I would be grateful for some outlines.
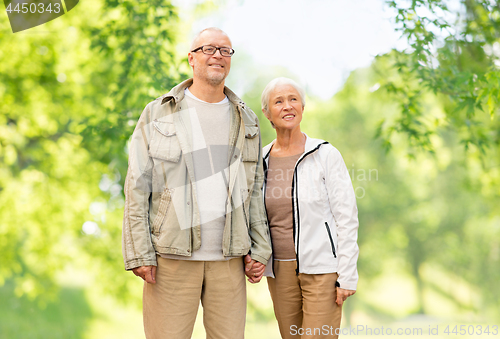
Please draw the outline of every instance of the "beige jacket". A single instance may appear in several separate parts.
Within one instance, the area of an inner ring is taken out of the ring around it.
[[[191,120],[195,118],[193,111],[188,109],[184,97],[184,90],[192,84],[192,78],[176,86],[167,94],[149,103],[141,115],[130,142],[129,153],[129,166],[124,188],[125,200],[122,240],[124,262],[127,270],[141,266],[156,265],[156,254],[174,254],[182,256],[189,256],[201,246],[201,233],[192,155],[192,128]],[[226,205],[226,220],[223,235],[223,255],[227,257],[250,254],[253,259],[266,265],[271,253],[270,239],[262,196],[263,170],[259,124],[256,115],[231,91],[226,87],[225,92],[230,102],[231,113],[228,166],[223,172],[229,187]]]

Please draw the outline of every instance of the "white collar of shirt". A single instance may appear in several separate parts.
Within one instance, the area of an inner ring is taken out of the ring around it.
[[[207,103],[209,103],[198,98],[191,93],[187,87],[185,90],[185,95],[189,96],[191,98],[196,100],[200,102]],[[218,104],[216,105],[223,104],[224,104],[228,102],[228,99],[226,95],[225,97],[222,101],[212,104]]]

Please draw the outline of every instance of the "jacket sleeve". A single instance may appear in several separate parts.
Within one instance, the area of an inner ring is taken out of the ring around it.
[[[149,220],[149,201],[152,190],[152,174],[153,162],[148,152],[151,133],[150,127],[151,125],[151,104],[149,104],[142,113],[130,141],[128,169],[124,185],[125,203],[122,234],[122,251],[126,270],[130,270],[134,268],[142,266],[157,265],[155,251],[152,244]]]
[[[249,232],[252,244],[250,254],[253,259],[267,265],[269,259],[272,253],[271,242],[267,220],[267,216],[265,211],[262,190],[264,181],[264,177],[262,153],[260,131],[259,133],[258,162],[256,163],[255,178],[249,210],[250,228]]]
[[[355,194],[347,168],[341,155],[337,149],[330,145],[326,159],[325,170],[325,179],[331,210],[336,222],[337,237],[338,281],[341,288],[351,290],[356,290],[358,280],[357,263],[359,252],[357,241],[358,229],[359,225],[358,218],[358,213]]]

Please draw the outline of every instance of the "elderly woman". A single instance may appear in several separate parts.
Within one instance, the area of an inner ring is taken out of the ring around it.
[[[276,131],[276,139],[263,149],[265,172],[265,200],[273,248],[273,258],[266,269],[267,280],[282,338],[334,338],[341,322],[341,307],[346,298],[355,293],[358,277],[356,264],[359,252],[357,242],[358,219],[355,195],[348,172],[342,157],[337,149],[325,141],[308,137],[300,128],[305,105],[305,91],[291,79],[277,77],[268,84],[262,94],[262,110]],[[246,273],[252,283],[259,280],[264,267],[258,264]]]

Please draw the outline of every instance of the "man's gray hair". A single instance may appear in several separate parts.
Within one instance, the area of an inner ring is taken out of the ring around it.
[[[285,85],[289,85],[295,88],[299,94],[302,102],[302,107],[305,107],[305,93],[304,89],[293,80],[285,77],[279,77],[270,81],[264,89],[261,96],[261,105],[263,110],[266,115],[269,113],[269,99],[271,92],[275,90],[279,86]]]
[[[191,51],[200,46],[198,46],[198,42],[199,38],[203,32],[208,31],[214,31],[222,33],[227,36],[229,37],[224,31],[219,28],[215,27],[210,27],[202,30],[198,33],[196,35],[193,39],[192,42],[190,50]]]

